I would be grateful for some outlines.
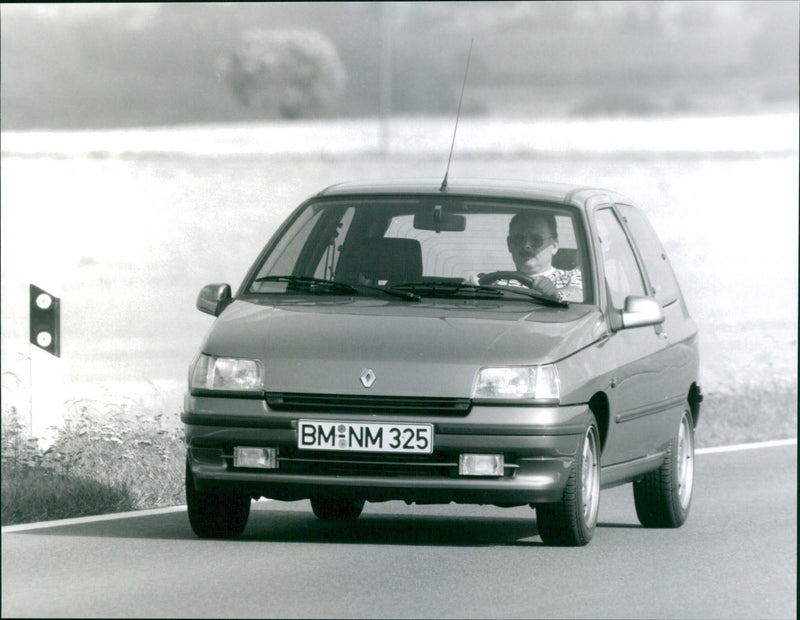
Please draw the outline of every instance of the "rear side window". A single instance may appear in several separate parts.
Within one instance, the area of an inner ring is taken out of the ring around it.
[[[653,289],[651,293],[661,305],[665,306],[677,300],[679,295],[679,288],[670,263],[665,251],[657,235],[647,219],[638,209],[628,205],[617,205],[634,239],[635,244],[643,260]]]

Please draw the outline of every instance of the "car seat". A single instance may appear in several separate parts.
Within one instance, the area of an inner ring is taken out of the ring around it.
[[[563,248],[559,248],[552,260],[552,265],[558,269],[566,271],[571,271],[579,267],[578,260],[578,253],[577,249]]]
[[[422,253],[420,243],[416,239],[393,238],[368,238],[343,246],[336,269],[336,279],[345,283],[379,285],[396,284],[421,281],[422,273]]]

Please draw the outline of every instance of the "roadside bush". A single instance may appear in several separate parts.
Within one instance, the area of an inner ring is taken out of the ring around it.
[[[70,402],[63,426],[57,430],[53,444],[45,450],[41,449],[36,438],[29,437],[13,407],[3,412],[2,431],[2,524],[9,524],[183,504],[184,445],[178,424],[165,424],[163,414],[148,416],[141,413],[131,414],[127,405],[82,399]]]
[[[42,455],[36,438],[26,435],[25,430],[19,419],[17,409],[12,406],[7,412],[3,410],[2,421],[2,434],[0,434],[2,467],[4,476],[10,471],[23,470],[29,468],[36,468],[42,466]]]
[[[770,386],[740,386],[735,392],[709,392],[704,395],[697,431],[697,447],[708,447],[797,437],[797,386],[792,384],[777,384]]]
[[[90,478],[112,485],[129,484],[135,508],[149,508],[182,503],[185,454],[181,430],[177,423],[170,425],[166,424],[164,414],[146,415],[142,412],[130,413],[127,405],[82,399],[68,403],[68,412],[52,446],[46,452],[47,457],[54,460],[69,473]]]

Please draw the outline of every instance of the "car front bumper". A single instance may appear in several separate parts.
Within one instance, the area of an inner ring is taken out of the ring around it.
[[[420,503],[521,504],[558,501],[561,497],[590,415],[585,405],[555,407],[474,405],[467,415],[459,416],[381,415],[378,421],[375,415],[363,414],[271,411],[264,400],[186,396],[183,416],[188,452],[187,457],[197,490],[234,489],[252,496],[291,501],[317,496],[361,498],[371,502],[394,500]],[[370,422],[431,423],[434,427],[434,451],[429,456],[312,451],[298,449],[297,420],[305,418]],[[504,454],[505,467],[503,476],[463,476],[458,473],[459,454]],[[235,446],[276,448],[278,455],[276,469],[234,468],[233,451]]]

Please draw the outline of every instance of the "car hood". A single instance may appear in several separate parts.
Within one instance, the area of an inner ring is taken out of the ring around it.
[[[520,303],[415,303],[363,299],[346,301],[282,302],[271,306],[237,300],[216,320],[202,347],[202,352],[213,355],[259,359],[265,365],[265,391],[360,395],[469,397],[477,370],[484,366],[551,363],[565,358],[599,338],[605,330],[601,314],[590,306],[576,305],[566,308],[551,308]],[[375,380],[369,389],[362,385],[360,377],[365,369],[373,370]]]

